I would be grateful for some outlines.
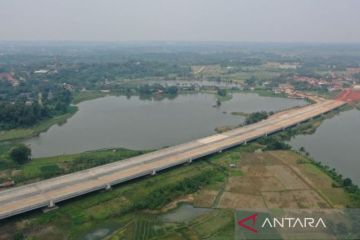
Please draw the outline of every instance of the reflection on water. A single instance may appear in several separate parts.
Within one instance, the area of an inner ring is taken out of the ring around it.
[[[325,164],[331,168],[335,168],[337,172],[341,174],[345,177],[350,177],[354,183],[360,185],[360,175],[359,171],[360,167],[360,111],[356,110],[350,110],[352,111],[343,112],[331,119],[325,120],[313,135],[300,135],[293,138],[290,142],[291,145],[298,149],[303,146],[310,154],[312,158]]]
[[[98,229],[92,232],[85,235],[84,240],[100,240],[104,238],[106,236],[111,232],[111,230],[106,228],[100,228],[102,229]]]
[[[196,208],[194,207],[190,204],[181,204],[179,207],[161,216],[161,219],[165,222],[189,222],[199,216],[208,212],[212,211],[212,209],[208,208]]]
[[[262,97],[255,94],[235,94],[231,100],[223,103],[219,108],[213,107],[217,101],[213,94],[191,94],[187,95],[180,95],[174,99],[163,99],[162,101],[142,100],[137,97],[111,96],[84,102],[78,105],[79,111],[62,126],[53,126],[47,131],[24,142],[31,145],[33,157],[50,156],[80,152],[104,148],[119,147],[134,149],[153,149],[177,144],[213,134],[215,128],[228,125],[237,126],[243,122],[244,117],[231,115],[230,112],[251,112],[263,110],[268,111],[274,111],[306,104],[301,100],[267,97]]]

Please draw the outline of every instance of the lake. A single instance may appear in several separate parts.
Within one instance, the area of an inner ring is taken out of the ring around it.
[[[345,177],[350,177],[354,183],[360,185],[360,176],[359,172],[360,166],[360,111],[354,109],[349,111],[343,112],[332,118],[324,121],[314,134],[310,135],[299,135],[294,137],[289,143],[298,150],[302,145],[308,153],[309,152],[311,157],[317,161],[320,161],[331,168],[335,168],[337,172],[341,174]]]
[[[154,149],[177,144],[214,134],[214,128],[228,125],[235,126],[240,124],[244,121],[243,117],[230,114],[232,112],[244,112],[249,113],[262,110],[269,111],[277,111],[291,107],[305,105],[306,101],[273,97],[264,97],[251,93],[247,94],[239,93],[234,94],[232,99],[223,103],[220,107],[213,107],[216,103],[216,97],[212,94],[200,93],[181,95],[173,99],[164,99],[160,101],[152,100],[142,100],[137,97],[128,98],[124,96],[109,96],[88,101],[78,104],[79,111],[63,125],[55,125],[38,136],[24,141],[25,144],[30,144],[32,151],[33,157],[41,157],[75,153],[104,148],[119,147],[134,149]]]

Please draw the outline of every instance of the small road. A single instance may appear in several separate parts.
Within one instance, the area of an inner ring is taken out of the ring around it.
[[[56,203],[102,189],[109,189],[111,186],[150,174],[154,174],[159,171],[192,161],[201,157],[215,153],[253,140],[285,129],[340,107],[345,104],[345,102],[333,100],[325,100],[318,103],[299,108],[295,108],[278,113],[260,122],[219,134],[214,135],[171,147],[166,148],[139,156],[66,175],[2,191],[0,191],[0,219],[4,219],[15,215],[36,209],[46,207],[53,207]]]

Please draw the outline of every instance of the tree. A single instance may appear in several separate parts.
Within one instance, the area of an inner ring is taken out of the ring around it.
[[[174,86],[170,86],[170,87],[165,88],[165,93],[171,95],[177,95],[178,93],[178,87]]]
[[[25,145],[23,144],[21,144],[15,147],[10,151],[10,155],[11,159],[12,159],[19,164],[23,164],[30,160],[31,153],[31,149],[29,148]]]
[[[250,78],[245,80],[245,84],[250,87],[255,86],[257,81],[257,79],[253,76]]]
[[[260,111],[262,112],[255,112],[250,114],[246,117],[245,124],[252,124],[268,118],[268,114],[264,111]]]
[[[228,94],[227,93],[226,89],[218,89],[217,91],[217,95],[224,97]]]
[[[42,175],[46,178],[48,178],[59,175],[62,173],[62,170],[58,165],[54,164],[55,165],[50,165],[44,166],[40,168],[41,170]]]
[[[222,103],[221,102],[218,98],[216,101],[216,107],[220,107]]]
[[[266,150],[270,151],[268,150],[287,150],[291,149],[291,146],[286,143],[279,141],[275,139],[272,139],[272,140],[268,142],[266,149]]]
[[[348,187],[348,186],[352,186],[352,180],[348,178],[345,178],[343,181],[343,186]]]
[[[23,233],[21,232],[16,232],[13,238],[15,240],[25,240],[26,239]]]

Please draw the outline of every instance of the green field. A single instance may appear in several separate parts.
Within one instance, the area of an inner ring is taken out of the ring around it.
[[[108,93],[104,93],[99,91],[86,91],[82,92],[78,92],[75,94],[74,95],[73,104],[77,104],[81,102],[98,98],[103,97],[107,95],[108,95]]]
[[[97,228],[99,224],[107,224],[120,226],[128,218],[127,215],[137,214],[140,210],[152,208],[157,210],[177,197],[186,194],[196,191],[203,185],[212,183],[223,180],[224,176],[220,168],[204,161],[200,161],[190,165],[181,167],[166,171],[154,177],[148,177],[120,185],[107,192],[89,194],[89,195],[60,204],[60,208],[58,210],[44,214],[37,212],[20,217],[20,219],[14,219],[7,224],[0,227],[0,238],[6,236],[3,234],[13,234],[14,231],[9,232],[8,228],[17,229],[27,235],[33,236],[39,239],[53,239],[58,232],[65,232],[70,239],[74,239]],[[37,235],[43,231],[38,232],[34,229],[49,227],[50,225],[52,230],[47,231],[44,236]],[[20,228],[13,226],[17,222],[21,222],[27,218],[24,228]]]
[[[298,163],[297,158],[305,158],[293,152],[275,152],[277,157],[253,152],[263,147],[255,142],[245,146],[237,147],[225,152],[201,159],[192,163],[161,172],[155,176],[150,176],[115,186],[111,190],[92,193],[60,204],[59,209],[44,214],[39,211],[22,215],[12,219],[0,226],[0,238],[10,239],[15,233],[22,234],[33,239],[80,239],[89,234],[96,234],[104,229],[108,231],[105,235],[110,239],[228,239],[232,239],[234,234],[233,209],[219,209],[203,214],[188,222],[167,222],[161,219],[164,209],[174,201],[184,196],[194,196],[187,198],[189,202],[197,202],[199,206],[209,207],[218,205],[222,206],[221,197],[229,189],[228,184],[233,184],[231,179],[246,179],[247,175],[240,169],[230,167],[230,164],[251,164],[252,158],[263,161],[261,156],[268,156],[271,161],[278,162],[277,158],[288,160],[297,168],[301,168],[305,176],[315,183],[316,187],[334,203],[343,205],[348,202],[345,192],[340,188],[331,188],[332,180],[308,160]],[[39,169],[43,166],[55,164],[62,166],[65,162],[71,163],[83,156],[112,159],[119,158],[140,153],[128,150],[103,150],[74,155],[37,159],[21,168],[32,179],[41,175]],[[212,195],[213,203],[207,203]],[[331,197],[335,192],[338,198]]]

